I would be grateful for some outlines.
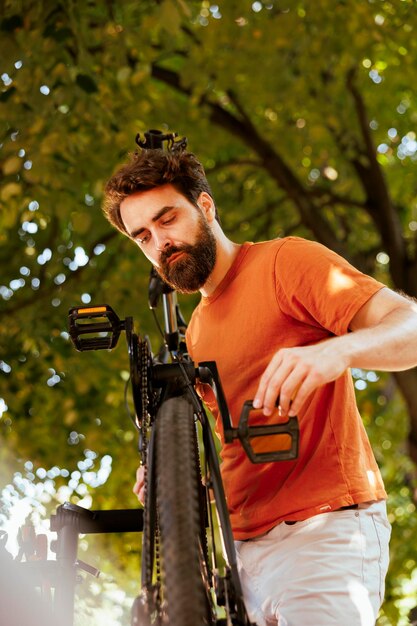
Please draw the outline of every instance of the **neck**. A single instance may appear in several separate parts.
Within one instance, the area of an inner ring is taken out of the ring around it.
[[[200,290],[203,297],[208,297],[213,294],[229,270],[235,260],[241,246],[242,245],[232,242],[219,228],[219,232],[216,233],[216,242],[217,246],[216,251],[217,256],[214,268],[207,281]]]

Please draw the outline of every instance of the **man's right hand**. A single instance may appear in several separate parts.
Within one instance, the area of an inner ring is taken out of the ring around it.
[[[133,492],[137,497],[140,503],[144,505],[144,466],[139,466],[136,472],[136,481],[133,488]]]

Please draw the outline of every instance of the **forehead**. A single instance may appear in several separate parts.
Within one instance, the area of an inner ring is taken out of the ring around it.
[[[167,207],[181,207],[194,209],[194,207],[188,199],[175,189],[176,188],[169,184],[145,191],[141,191],[131,194],[122,201],[120,205],[120,213],[124,224],[129,232],[140,227],[144,228],[151,223],[161,210]]]

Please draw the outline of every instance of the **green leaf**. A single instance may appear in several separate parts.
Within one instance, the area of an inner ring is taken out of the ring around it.
[[[76,79],[76,83],[81,89],[87,93],[94,93],[98,91],[98,88],[96,82],[89,75],[85,74],[77,74]]]

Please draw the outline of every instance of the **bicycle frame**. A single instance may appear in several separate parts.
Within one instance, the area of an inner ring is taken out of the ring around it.
[[[185,323],[179,311],[175,292],[152,270],[150,279],[149,302],[151,309],[155,309],[161,296],[163,305],[164,321],[164,342],[166,350],[171,353],[172,362],[167,364],[165,356],[149,367],[152,389],[160,389],[158,406],[153,406],[154,420],[159,408],[168,398],[180,395],[188,396],[193,406],[194,413],[201,425],[203,444],[210,480],[210,486],[213,491],[220,525],[227,571],[222,583],[224,589],[216,590],[221,602],[225,601],[221,596],[228,596],[229,606],[234,616],[231,623],[246,626],[250,624],[244,605],[241,586],[237,568],[236,555],[216,449],[206,413],[195,388],[197,382],[210,384],[215,393],[223,426],[226,444],[239,439],[252,463],[271,462],[296,458],[298,450],[298,418],[291,418],[285,423],[252,426],[249,421],[253,407],[251,401],[245,402],[238,426],[233,427],[215,361],[202,362],[196,367],[187,357],[185,346],[181,341],[180,327],[184,331]],[[138,366],[141,349],[140,339],[134,332],[131,318],[121,321],[108,304],[95,307],[75,308],[70,311],[70,334],[78,350],[109,348],[114,346],[122,330],[126,332],[130,357],[132,386],[137,425],[141,427],[140,421],[143,407],[140,391],[142,381]],[[152,592],[153,565],[155,558],[155,546],[153,538],[156,532],[155,453],[155,422],[153,422],[147,457],[147,499],[145,507],[149,522],[148,550],[147,561],[142,560],[142,583],[149,599]],[[264,437],[272,439],[284,436],[291,442],[287,449],[256,450],[256,442]]]

